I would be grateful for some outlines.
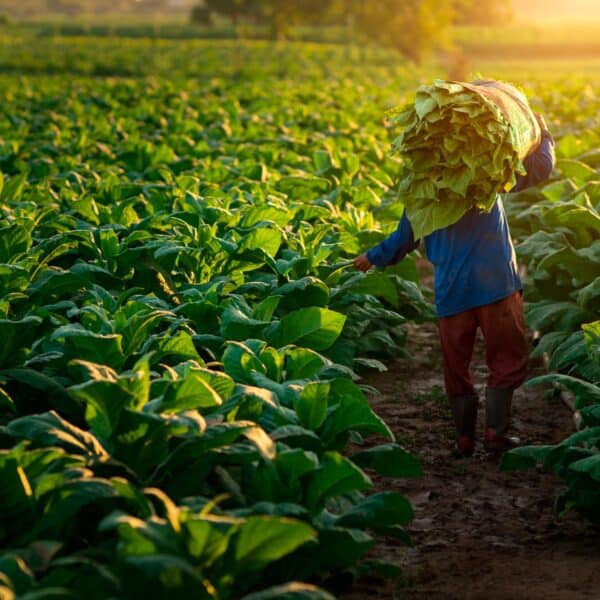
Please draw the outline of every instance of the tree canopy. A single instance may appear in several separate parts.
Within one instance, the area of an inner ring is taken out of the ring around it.
[[[396,49],[411,60],[417,63],[430,51],[446,46],[449,41],[448,28],[453,24],[489,24],[507,20],[511,14],[511,0],[379,0],[375,2],[364,0],[205,0],[198,8],[198,20],[206,21],[207,12],[229,18],[234,25],[244,20],[269,24],[273,38],[281,39],[287,37],[291,27],[298,24],[319,25],[335,22],[347,24],[352,33],[374,40],[383,45]]]

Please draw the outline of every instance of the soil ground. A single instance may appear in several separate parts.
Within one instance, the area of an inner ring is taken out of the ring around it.
[[[553,503],[563,483],[554,475],[535,470],[506,473],[499,470],[498,459],[490,458],[479,445],[471,459],[451,458],[454,435],[453,423],[443,390],[441,359],[435,324],[411,326],[406,348],[411,358],[392,361],[387,372],[368,375],[365,382],[380,392],[369,396],[373,408],[389,425],[401,445],[420,457],[424,472],[423,478],[400,480],[373,477],[378,490],[398,490],[410,499],[415,511],[415,519],[407,528],[415,545],[409,548],[395,539],[384,537],[373,550],[372,557],[394,561],[403,567],[404,577],[396,580],[362,579],[348,593],[340,596],[345,600],[422,599],[479,599],[542,600],[600,599],[600,530],[587,524],[576,514],[572,513],[560,519],[554,515]],[[556,398],[549,398],[546,390],[535,388],[518,389],[513,402],[512,433],[528,444],[555,444],[574,432],[572,413]],[[484,397],[486,371],[482,340],[478,339],[472,370],[480,398]],[[478,434],[481,439],[484,426],[483,404],[480,399]],[[531,364],[532,374],[543,369],[540,364]]]

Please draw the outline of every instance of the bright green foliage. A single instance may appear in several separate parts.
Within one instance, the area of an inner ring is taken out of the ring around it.
[[[528,271],[525,294],[529,302],[525,312],[529,326],[542,334],[533,356],[548,356],[551,373],[531,379],[526,385],[553,385],[572,393],[580,416],[580,431],[553,446],[530,446],[514,450],[504,455],[503,464],[504,469],[530,468],[539,465],[558,474],[564,480],[566,487],[557,498],[556,509],[561,516],[573,508],[595,523],[600,522],[600,479],[598,470],[600,411],[600,244],[600,199],[598,178],[598,147],[600,143],[597,127],[585,125],[593,122],[598,110],[597,100],[589,104],[585,94],[578,93],[578,112],[583,120],[579,126],[569,126],[568,133],[558,140],[556,178],[539,189],[527,190],[508,198],[505,204],[510,211],[511,229],[521,242],[516,249]],[[570,103],[565,97],[563,104],[554,108],[557,113],[565,112]]]
[[[360,0],[344,0],[347,9],[352,15],[357,29],[379,44],[395,49],[412,61],[419,65],[430,52],[447,46],[449,41],[448,30],[454,16],[454,3],[450,0],[380,0],[376,2],[368,2]]]
[[[328,593],[302,581],[324,582],[332,572],[357,567],[378,535],[394,535],[405,542],[412,509],[402,495],[374,495],[367,469],[379,470],[378,460],[362,462],[342,454],[349,441],[376,434],[393,441],[393,433],[373,411],[357,382],[357,371],[402,352],[405,320],[430,318],[431,307],[416,284],[415,260],[411,258],[391,273],[366,275],[349,268],[353,256],[386,235],[377,217],[393,210],[396,163],[386,156],[390,140],[380,121],[381,108],[394,86],[381,91],[378,78],[403,76],[407,70],[399,62],[367,76],[345,59],[354,49],[274,47],[251,43],[243,51],[226,43],[166,43],[158,53],[148,41],[98,47],[95,40],[16,40],[0,49],[3,70],[54,72],[54,76],[2,77],[7,107],[0,117],[1,226],[0,231],[0,483],[1,583],[17,597],[36,594],[98,598],[239,598],[256,592],[260,597],[329,598]],[[399,467],[386,476],[417,475],[414,459],[394,445]],[[378,97],[376,101],[364,99],[357,77]],[[328,60],[340,66],[339,74],[329,73]]]
[[[515,184],[517,175],[525,172],[521,161],[539,140],[539,127],[522,94],[512,86],[497,82],[492,85],[448,82],[438,80],[432,86],[422,86],[417,90],[415,102],[401,110],[390,113],[392,123],[405,129],[394,142],[394,150],[404,158],[398,197],[404,206],[417,240],[433,232],[453,224],[472,207],[487,211],[491,210],[499,190],[508,190]]]

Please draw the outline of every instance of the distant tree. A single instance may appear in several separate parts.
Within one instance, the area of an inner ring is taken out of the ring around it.
[[[355,29],[385,46],[394,48],[418,64],[429,50],[447,45],[448,40],[448,27],[452,24],[457,2],[469,3],[476,0],[343,0],[205,0],[198,7],[194,18],[197,22],[206,18],[206,11],[228,17],[234,25],[243,20],[266,20],[271,29],[272,37],[276,39],[286,39],[292,27],[301,24],[343,23],[354,24]]]
[[[262,12],[262,3],[258,0],[205,0],[202,4],[197,5],[192,11],[192,19],[194,14],[201,16],[206,13],[211,14],[217,14],[230,19],[233,25],[237,25],[241,20],[250,20],[254,21],[258,19]]]
[[[454,20],[456,24],[473,25],[491,25],[507,23],[514,19],[514,9],[511,0],[454,0],[454,5],[455,15]]]
[[[86,3],[81,0],[46,0],[47,8],[50,12],[57,12],[69,15],[75,15],[83,12],[87,9]]]
[[[452,0],[378,0],[374,2],[363,0],[346,0],[347,10],[351,11],[356,29],[371,38],[388,47],[394,48],[418,65],[429,51],[449,45],[448,31],[453,19],[453,7]]]
[[[190,15],[190,21],[195,24],[202,25],[212,25],[214,21],[213,12],[205,4],[193,6]]]
[[[265,21],[270,25],[272,37],[276,39],[284,39],[288,36],[291,26],[299,24],[312,24],[319,23],[330,11],[334,4],[334,0],[204,0],[203,4],[198,4],[192,11],[191,19],[195,22],[205,21],[208,14],[216,14],[226,17],[235,25],[243,21]]]
[[[164,11],[167,6],[167,0],[139,0],[136,4],[136,9],[141,11],[154,12]]]
[[[268,20],[271,28],[272,37],[276,39],[284,39],[288,36],[290,28],[294,25],[301,24],[319,24],[326,18],[330,16],[335,5],[333,0],[263,0],[264,13]]]

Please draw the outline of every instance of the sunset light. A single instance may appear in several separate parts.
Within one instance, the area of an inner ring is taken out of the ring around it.
[[[513,6],[518,18],[526,20],[532,18],[539,20],[554,20],[556,19],[577,20],[600,19],[600,2],[597,0],[512,0]]]

